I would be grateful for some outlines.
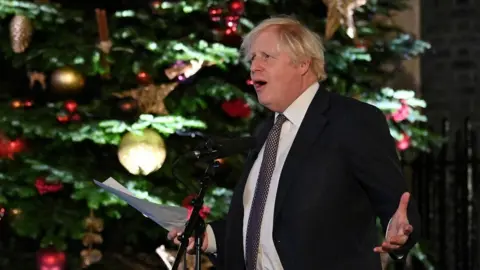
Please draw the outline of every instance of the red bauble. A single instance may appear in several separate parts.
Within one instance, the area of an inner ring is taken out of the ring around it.
[[[157,0],[150,2],[150,5],[154,11],[161,8],[161,6],[162,2]]]
[[[51,183],[53,184],[47,183],[47,182],[45,178],[39,177],[41,178],[37,178],[35,182],[35,187],[36,187],[39,194],[43,195],[47,193],[54,193],[59,191],[63,189],[63,185],[61,182],[55,183]]]
[[[33,106],[33,101],[31,100],[26,100],[23,104],[24,107],[28,107],[28,108]]]
[[[76,113],[72,115],[70,119],[72,121],[77,122],[81,120],[81,118],[80,114]]]
[[[239,16],[243,14],[245,9],[245,5],[243,0],[232,0],[231,2],[230,0],[228,7],[229,11],[231,14]]]
[[[228,28],[234,28],[235,30],[236,31],[240,17],[238,16],[237,16],[230,15],[225,17],[225,23]]]
[[[138,107],[138,103],[135,99],[127,98],[119,101],[118,105],[119,109],[123,112],[129,113],[134,112],[136,111]]]
[[[62,124],[66,123],[70,121],[70,117],[67,113],[61,112],[59,113],[58,113],[56,117],[58,122],[62,123]]]
[[[208,11],[209,15],[211,21],[217,22],[221,20],[221,17],[223,13],[223,9],[219,7],[213,6],[211,7],[210,7]]]
[[[225,30],[225,35],[230,36],[236,35],[236,32],[237,28],[235,27],[230,27]]]
[[[66,261],[66,257],[64,252],[58,251],[54,249],[43,249],[37,252],[37,269],[40,270],[63,270],[65,269]]]
[[[19,153],[25,150],[26,146],[24,141],[20,139],[11,140],[4,136],[0,136],[0,158],[5,157],[13,158],[13,156],[17,153]]]
[[[225,101],[222,105],[222,109],[231,117],[246,118],[250,117],[251,113],[251,110],[249,106],[244,100],[240,99],[233,99],[235,100]]]
[[[188,213],[187,218],[190,218],[191,212],[192,214],[193,208],[192,201],[197,197],[195,196],[197,195],[193,194],[188,196],[182,201],[182,206],[188,209]],[[199,214],[201,218],[205,219],[207,218],[209,214],[211,209],[207,206],[203,205],[201,209],[200,210]]]
[[[238,46],[240,45],[242,41],[242,36],[237,32],[237,28],[235,25],[234,27],[230,27],[224,30],[223,36],[221,36],[221,42],[229,46]]]
[[[398,110],[391,114],[391,118],[396,122],[400,122],[406,119],[407,119],[410,114],[410,108],[406,102],[407,101],[402,100],[401,102],[401,106]]]
[[[69,100],[64,103],[64,105],[65,109],[69,112],[72,113],[76,111],[78,106],[77,102],[73,100]]]
[[[397,141],[397,148],[401,151],[403,151],[409,148],[410,146],[410,136],[409,136],[405,133],[404,132],[401,139]]]
[[[140,84],[147,85],[145,84],[150,84],[152,83],[152,79],[150,75],[146,72],[142,71],[137,74],[137,82]]]
[[[19,139],[15,139],[15,140],[9,142],[8,147],[8,151],[13,154],[16,153],[22,152],[25,148],[25,144],[23,140]]]

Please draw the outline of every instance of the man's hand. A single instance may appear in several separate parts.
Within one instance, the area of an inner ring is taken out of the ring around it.
[[[174,244],[178,245],[182,244],[178,238],[183,232],[184,231],[174,229],[169,232],[167,236],[169,240],[173,240]],[[190,237],[189,239],[189,243],[187,247],[187,253],[192,254],[194,254],[195,250],[194,251],[195,239],[194,237]],[[203,237],[202,244],[202,253],[203,251],[204,253],[208,246],[208,238],[206,233],[205,232]]]
[[[406,192],[402,196],[397,210],[393,216],[387,229],[385,241],[381,245],[374,248],[374,251],[378,253],[393,253],[404,245],[407,241],[409,237],[413,230],[413,227],[409,223],[407,216],[407,211],[410,195],[410,193]]]

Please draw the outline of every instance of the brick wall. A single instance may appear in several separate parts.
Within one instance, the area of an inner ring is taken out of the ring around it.
[[[464,117],[470,116],[477,130],[480,126],[480,112],[477,108],[480,104],[479,86],[480,76],[478,67],[480,63],[480,1],[472,0],[421,0],[421,38],[431,43],[433,48],[421,58],[421,78],[422,82],[421,91],[423,96],[429,104],[427,112],[431,119],[431,123],[438,128],[441,117],[449,117],[452,121],[452,129],[456,129],[462,126]]]

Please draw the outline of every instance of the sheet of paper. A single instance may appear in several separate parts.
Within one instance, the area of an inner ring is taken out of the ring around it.
[[[114,179],[110,177],[106,181],[102,182],[94,180],[95,184],[107,191],[119,197],[144,215],[152,220],[164,228],[169,231],[175,228],[184,229],[188,214],[188,210],[184,207],[164,205],[157,204],[146,200],[137,198],[126,188],[119,183]]]

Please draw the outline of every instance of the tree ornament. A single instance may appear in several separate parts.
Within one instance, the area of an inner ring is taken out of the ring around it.
[[[228,5],[229,13],[233,15],[239,16],[243,14],[245,9],[245,5],[243,0],[231,0]]]
[[[216,6],[212,6],[210,7],[209,8],[208,13],[211,21],[215,22],[219,22],[221,20],[223,12],[223,9],[220,7]]]
[[[142,71],[138,73],[136,77],[137,78],[137,82],[142,85],[152,84],[153,82],[151,76],[146,72]]]
[[[43,249],[37,252],[37,265],[38,269],[43,270],[61,270],[65,269],[66,263],[66,257],[64,252],[60,251],[58,251],[52,248],[47,248],[49,249]]]
[[[25,142],[21,139],[16,139],[12,140],[10,139],[5,135],[0,133],[0,158],[9,157],[7,158],[13,159],[14,155],[21,152],[25,151],[26,147],[26,146]]]
[[[371,47],[371,42],[369,40],[363,39],[358,39],[358,38],[354,40],[354,43],[355,47],[360,49],[367,50],[370,45]]]
[[[44,91],[47,88],[46,83],[46,77],[44,73],[35,71],[33,72],[29,72],[28,74],[30,83],[29,86],[31,90],[34,86],[37,81],[41,86]]]
[[[139,88],[128,90],[124,92],[117,93],[113,93],[114,96],[120,98],[130,97],[136,100],[138,104],[139,110],[143,113],[149,113],[163,115],[168,115],[168,112],[165,106],[164,101],[168,94],[175,89],[178,84],[177,81],[173,83],[168,83],[159,85],[155,85],[151,84],[146,86],[142,86]]]
[[[355,9],[364,5],[367,3],[367,0],[322,0],[328,9],[327,17],[327,21],[325,31],[325,39],[328,40],[332,38],[334,34],[341,25],[345,26],[347,29],[347,34],[350,38],[354,39],[357,37],[356,32],[355,22],[353,17]]]
[[[87,217],[84,222],[85,222],[85,227],[94,231],[99,232],[103,231],[104,227],[104,223],[102,219],[100,218],[98,218],[93,215]]]
[[[150,2],[150,5],[153,10],[156,11],[161,8],[161,6],[162,2],[158,0],[154,0]]]
[[[16,99],[12,101],[11,104],[12,108],[17,109],[23,107],[23,102],[20,100]]]
[[[26,108],[29,108],[33,106],[33,101],[31,100],[26,100],[23,102],[23,106]]]
[[[118,107],[122,112],[127,113],[131,113],[136,112],[138,108],[136,100],[131,98],[125,98],[118,101]]]
[[[191,60],[187,63],[186,63],[182,61],[178,61],[173,65],[169,68],[165,69],[165,75],[171,80],[175,78],[175,76],[178,80],[182,81],[196,74],[203,66],[212,65],[212,64],[207,63],[202,60]]]
[[[403,133],[401,139],[397,141],[397,149],[400,149],[398,150],[403,151],[409,148],[410,146],[410,136],[407,135],[409,134]]]
[[[56,118],[58,122],[64,124],[69,122],[70,120],[70,116],[67,112],[63,111],[62,111],[58,113],[57,112]]]
[[[401,100],[401,107],[396,111],[391,114],[390,118],[394,120],[392,121],[398,122],[396,123],[403,121],[408,118],[408,117],[410,114],[410,108],[406,102],[405,100]]]
[[[131,132],[127,133],[123,136],[119,145],[118,156],[120,162],[127,170],[129,172],[134,175],[147,175],[160,169],[163,165],[166,158],[166,147],[163,138],[159,135],[157,131],[150,129],[145,129],[140,134]]]
[[[235,31],[237,31],[237,29],[240,17],[238,16],[232,15],[230,15],[225,17],[225,23],[227,28],[235,28]]]
[[[59,191],[63,189],[63,183],[59,181],[58,181],[54,183],[48,183],[46,179],[42,177],[38,178],[37,178],[35,182],[35,186],[40,195],[43,195],[49,193],[54,193]]]
[[[251,113],[251,109],[248,104],[244,100],[240,99],[234,99],[227,101],[223,102],[222,107],[222,108],[230,117],[241,118],[246,118],[250,117]]]
[[[33,106],[34,104],[35,103],[31,100],[24,100],[16,99],[11,102],[11,104],[12,108],[16,109],[25,108],[29,108]]]
[[[15,15],[12,19],[10,23],[10,38],[12,50],[16,53],[23,53],[28,47],[31,41],[31,37],[33,32],[33,27],[30,19],[23,15]]]
[[[242,36],[238,33],[237,29],[238,30],[236,26],[232,26],[234,27],[228,27],[223,31],[223,35],[221,35],[221,42],[227,45],[232,46],[236,46],[240,45],[242,41]]]
[[[193,211],[194,205],[194,200],[196,199],[197,195],[198,194],[191,194],[183,199],[182,202],[182,206],[188,209],[188,214],[187,219],[189,219]],[[201,218],[206,219],[210,213],[211,209],[211,208],[205,205],[204,204],[200,210],[199,214]]]
[[[73,122],[77,122],[81,120],[81,117],[79,113],[73,113],[70,118],[71,121]]]
[[[110,68],[107,57],[112,47],[112,42],[109,37],[109,33],[107,17],[105,9],[95,9],[97,25],[99,37],[99,42],[97,46],[101,51],[101,55],[100,62],[102,66],[103,70],[101,75],[105,78],[110,78]]]
[[[55,93],[62,94],[77,94],[84,88],[85,84],[85,78],[81,73],[74,69],[66,66],[56,70],[52,73],[50,82],[52,87],[52,89]]]
[[[66,102],[65,100],[64,106],[66,110],[70,113],[72,113],[76,112],[78,105],[76,101],[72,100],[67,100]]]
[[[103,238],[100,233],[104,228],[104,224],[102,219],[95,217],[92,208],[90,211],[90,216],[84,220],[85,227],[87,231],[83,237],[82,242],[86,249],[82,250],[80,254],[83,260],[81,265],[85,268],[95,263],[99,262],[102,258],[102,254],[100,250],[93,248],[94,245],[98,245],[103,243]]]

